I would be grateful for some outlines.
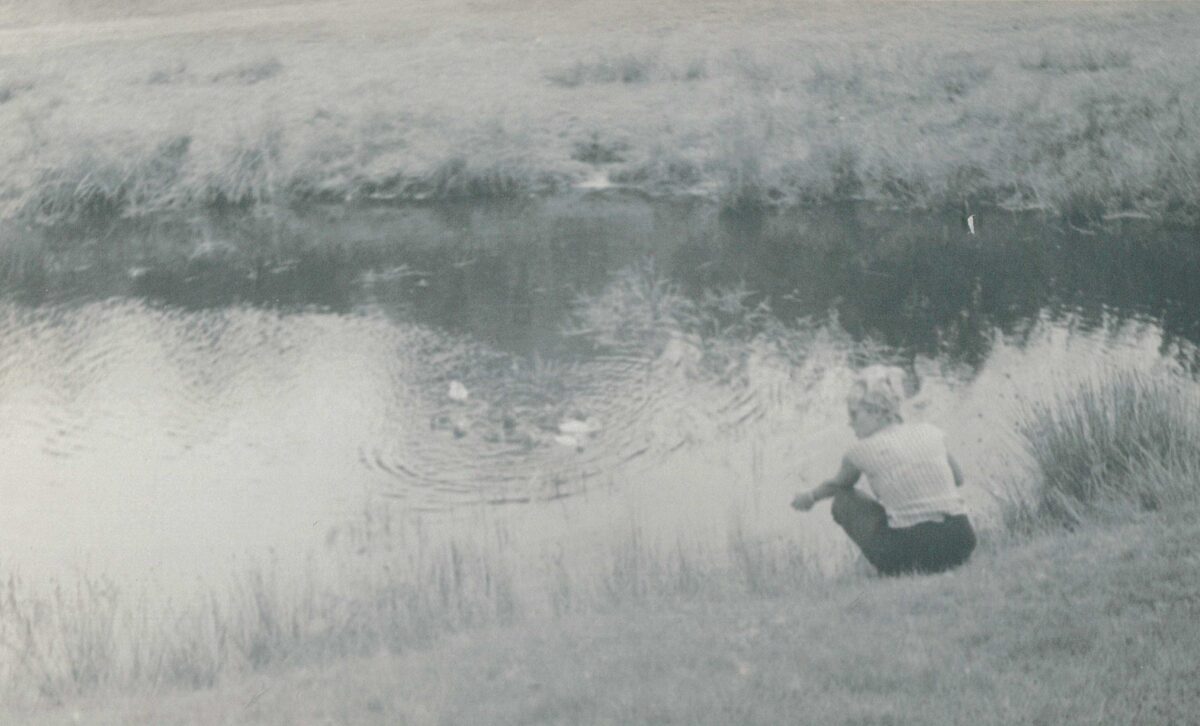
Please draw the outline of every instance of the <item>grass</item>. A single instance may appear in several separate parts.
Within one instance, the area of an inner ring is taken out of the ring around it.
[[[214,0],[199,7],[194,0],[3,0],[0,4],[0,27],[75,22],[80,20],[106,21],[155,16],[194,13],[201,9],[226,10],[301,4],[312,0]]]
[[[1196,497],[1200,449],[1200,393],[1189,379],[1165,372],[1149,372],[1132,369],[1105,369],[1092,376],[1061,386],[1051,397],[1026,404],[1018,428],[1043,476],[1034,504],[1035,516],[1069,526],[1077,525],[1087,514],[1106,507],[1130,508],[1153,511],[1177,506]]]
[[[558,85],[569,88],[591,83],[640,83],[648,81],[655,67],[654,58],[627,55],[614,59],[604,58],[588,63],[578,62],[566,69],[547,74],[547,79]]]
[[[384,652],[399,653],[440,641],[449,634],[579,612],[598,612],[698,598],[720,600],[740,592],[757,595],[793,591],[819,578],[806,553],[735,533],[724,549],[700,550],[682,543],[664,547],[633,527],[624,539],[616,535],[605,554],[583,560],[550,550],[532,561],[523,561],[517,549],[503,546],[500,529],[436,541],[423,534],[394,532],[395,524],[379,519],[380,508],[340,534],[343,546],[323,554],[323,566],[298,577],[267,564],[248,569],[223,588],[205,589],[179,601],[144,600],[144,594],[100,579],[83,576],[70,585],[56,584],[48,591],[10,576],[0,604],[0,688],[7,704],[65,704],[96,694],[205,689],[256,673],[326,663]]]
[[[228,723],[601,724],[952,723],[1165,723],[1189,721],[1197,706],[1195,655],[1200,637],[1193,626],[1200,600],[1193,543],[1200,533],[1194,507],[1113,527],[1086,526],[1071,536],[1043,534],[1017,546],[987,549],[961,570],[948,576],[847,580],[773,595],[743,594],[721,599],[694,597],[484,628],[422,647],[245,675],[204,691],[174,691],[80,700],[63,709],[9,712],[24,723]]]
[[[1038,71],[1056,73],[1075,73],[1080,72],[1093,73],[1110,69],[1123,69],[1132,67],[1132,55],[1127,49],[1105,46],[1097,46],[1076,40],[1072,43],[1043,48],[1031,60],[1022,60],[1022,67]]]
[[[227,205],[265,208],[313,201],[403,201],[558,193],[598,172],[626,186],[661,195],[700,195],[737,209],[860,200],[909,209],[961,208],[965,204],[1042,209],[1085,225],[1129,214],[1191,226],[1200,218],[1199,63],[1190,51],[1200,12],[1190,5],[1070,3],[912,6],[898,4],[832,5],[710,2],[650,7],[640,3],[573,4],[549,15],[528,6],[442,2],[396,26],[393,5],[363,0],[337,6],[319,3],[182,20],[158,16],[91,36],[87,29],[32,40],[39,26],[5,30],[9,50],[0,60],[0,157],[6,170],[0,189],[3,218],[49,222],[95,213],[133,216]],[[107,18],[145,11],[138,3],[112,3]]]

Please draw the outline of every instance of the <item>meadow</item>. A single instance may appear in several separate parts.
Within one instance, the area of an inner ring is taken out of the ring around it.
[[[204,14],[183,3],[8,3],[0,30],[0,217],[46,224],[85,215],[143,216],[166,210],[257,209],[314,203],[388,203],[551,194],[578,188],[618,188],[642,194],[699,197],[737,210],[858,200],[889,207],[922,210],[1037,209],[1087,227],[1130,216],[1192,226],[1200,200],[1200,63],[1191,49],[1200,9],[1184,3],[854,3],[700,2],[646,3],[434,2],[402,6],[369,1],[283,5],[229,1]]]

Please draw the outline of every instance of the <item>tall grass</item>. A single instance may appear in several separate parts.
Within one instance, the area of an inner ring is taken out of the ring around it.
[[[789,592],[811,583],[820,576],[812,559],[793,546],[758,541],[738,532],[726,548],[700,549],[654,543],[637,526],[614,538],[605,552],[583,561],[548,552],[539,561],[522,560],[497,530],[482,536],[458,536],[434,542],[425,531],[404,529],[378,510],[339,534],[340,546],[302,574],[286,572],[272,562],[249,567],[231,579],[228,587],[198,590],[182,598],[147,598],[135,589],[89,575],[45,589],[10,575],[0,595],[0,693],[7,704],[68,703],[88,694],[207,688],[248,673],[418,647],[456,631],[573,613],[603,611],[700,597],[720,599],[746,593]]]
[[[1090,515],[1107,511],[1157,510],[1175,506],[1200,494],[1200,387],[1188,377],[1164,370],[1109,369],[1061,386],[1048,398],[1027,402],[1017,425],[1043,478],[1031,506],[1031,516],[1071,528]]]

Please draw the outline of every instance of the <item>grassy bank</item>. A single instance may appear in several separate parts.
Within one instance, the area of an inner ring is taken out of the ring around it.
[[[1200,9],[1186,4],[1033,3],[987,4],[603,3],[426,3],[409,7],[365,0],[148,18],[57,28],[33,25],[0,30],[0,158],[6,171],[0,185],[4,218],[52,221],[88,212],[137,216],[160,210],[303,204],[306,200],[397,201],[553,193],[578,185],[618,185],[658,195],[699,195],[739,208],[858,199],[907,208],[1039,208],[1085,224],[1132,215],[1193,225],[1200,209],[1200,66],[1189,46],[1200,25]]]
[[[1200,605],[1194,543],[1200,532],[1193,508],[1112,528],[1088,527],[1072,536],[1052,535],[979,555],[961,571],[945,576],[889,580],[859,579],[776,595],[690,600],[485,629],[429,647],[235,679],[212,691],[148,693],[76,703],[64,710],[12,713],[21,723],[199,723],[619,724],[681,723],[698,724],[886,724],[1184,723],[1200,708],[1195,657],[1200,639],[1194,624]]]

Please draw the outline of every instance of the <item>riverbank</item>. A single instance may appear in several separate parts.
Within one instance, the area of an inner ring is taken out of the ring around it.
[[[1200,534],[1193,507],[1112,527],[1089,526],[1074,534],[1052,533],[1009,547],[989,548],[952,575],[887,580],[854,578],[771,597],[683,600],[486,629],[396,654],[343,660],[327,665],[251,674],[206,691],[143,693],[120,698],[96,698],[51,711],[9,712],[8,718],[29,724],[376,723],[447,724],[758,723],[1166,723],[1187,721],[1200,705],[1195,685],[1200,638],[1194,624],[1200,602],[1194,541]]]
[[[50,223],[88,213],[137,217],[168,209],[295,206],[315,200],[358,203],[552,194],[573,187],[619,187],[666,197],[699,196],[735,209],[854,200],[907,209],[1001,207],[1044,210],[1085,226],[1130,216],[1191,225],[1200,209],[1200,64],[1188,50],[1200,24],[1200,9],[1184,4],[803,4],[706,2],[700,5],[485,3],[439,2],[398,10],[392,4],[363,0],[0,28],[0,157],[6,170],[0,189],[3,218]]]

